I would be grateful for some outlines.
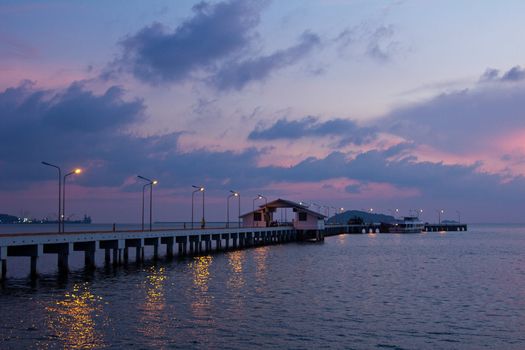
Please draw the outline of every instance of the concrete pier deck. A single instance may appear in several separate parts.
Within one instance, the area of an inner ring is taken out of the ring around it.
[[[160,245],[166,245],[166,253],[167,257],[173,257],[176,245],[178,255],[182,257],[188,254],[207,254],[214,250],[218,251],[294,241],[300,238],[297,231],[292,227],[266,227],[262,228],[192,229],[170,230],[75,232],[58,233],[0,234],[0,279],[5,279],[7,271],[7,257],[28,257],[30,261],[30,276],[34,278],[38,277],[38,259],[45,254],[57,254],[57,263],[59,272],[68,272],[69,255],[75,251],[84,253],[84,261],[87,268],[96,266],[95,255],[96,251],[104,250],[104,263],[110,263],[118,265],[128,262],[131,249],[137,263],[144,260],[144,248],[150,245],[153,249],[153,258],[157,259]]]

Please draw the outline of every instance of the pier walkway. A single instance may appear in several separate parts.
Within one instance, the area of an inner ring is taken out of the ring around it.
[[[224,250],[287,242],[308,238],[292,227],[288,226],[283,227],[204,229],[158,230],[146,231],[105,231],[85,232],[10,234],[0,234],[0,278],[4,280],[7,270],[7,257],[21,256],[30,258],[30,275],[35,278],[38,274],[37,266],[39,257],[45,254],[57,254],[58,267],[60,272],[67,272],[70,252],[83,252],[86,267],[95,267],[95,254],[97,250],[104,250],[105,263],[119,265],[129,261],[130,248],[136,262],[144,261],[144,248],[150,245],[153,249],[153,258],[157,259],[160,245],[166,245],[166,255],[173,258],[175,245],[179,256],[208,253],[214,250]]]
[[[104,231],[49,233],[24,233],[0,234],[0,279],[4,280],[7,272],[7,257],[30,257],[30,276],[35,279],[38,275],[38,259],[45,254],[53,254],[57,255],[58,270],[62,273],[67,273],[69,269],[69,255],[73,252],[83,252],[85,267],[96,267],[95,253],[100,250],[104,250],[104,263],[116,265],[127,264],[130,259],[130,251],[134,256],[133,260],[137,263],[144,261],[144,253],[145,247],[151,247],[153,251],[153,259],[157,259],[159,255],[159,246],[165,245],[166,257],[206,254],[216,251],[221,251],[273,244],[300,241],[323,241],[325,236],[344,234],[382,233],[381,225],[377,224],[347,225],[343,224],[325,225],[322,230],[299,230],[291,226],[196,229],[183,229],[169,230],[161,229],[149,231],[134,230],[130,231]],[[424,231],[466,231],[467,225],[427,225]]]

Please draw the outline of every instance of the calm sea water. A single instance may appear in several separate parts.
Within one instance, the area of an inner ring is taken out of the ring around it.
[[[67,280],[60,280],[54,272],[56,260],[43,261],[46,270],[34,286],[25,278],[28,268],[28,259],[10,260],[11,277],[0,291],[0,349],[122,349],[174,349],[211,348],[244,349],[256,348],[275,349],[525,349],[525,226],[470,226],[468,232],[409,235],[343,235],[328,238],[321,244],[295,243],[257,248],[172,261],[150,262],[138,267],[132,264],[117,269],[101,267],[92,273],[84,272],[79,262]]]

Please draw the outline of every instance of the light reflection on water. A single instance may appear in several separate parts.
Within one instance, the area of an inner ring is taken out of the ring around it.
[[[245,281],[243,273],[243,265],[246,259],[246,251],[242,250],[238,250],[240,251],[236,251],[228,253],[228,262],[230,269],[230,275],[228,281],[228,287],[232,290],[237,291],[241,289],[245,285]]]
[[[0,292],[0,310],[4,316],[0,325],[0,349],[52,349],[109,348],[113,349],[212,348],[247,349],[345,348],[454,349],[523,349],[525,322],[525,226],[513,228],[485,227],[465,233],[406,235],[352,235],[326,238],[324,243],[275,245],[168,262],[159,261],[153,267],[117,268],[108,273],[101,269],[85,284],[86,275],[79,273],[58,287],[52,277],[40,281],[37,288],[27,288],[27,282],[8,279]]]
[[[264,285],[266,281],[267,267],[267,258],[270,247],[264,246],[265,247],[260,247],[254,250],[253,254],[253,258],[255,261],[255,268],[256,266],[255,275],[258,285]]]
[[[105,344],[103,334],[101,328],[102,298],[95,295],[90,291],[90,285],[86,283],[74,285],[71,291],[65,293],[63,297],[49,305],[45,307],[47,325],[54,337],[61,341],[66,349],[94,349],[103,347]]]
[[[163,325],[167,321],[168,315],[165,311],[166,305],[165,291],[166,271],[165,267],[160,267],[152,266],[147,271],[146,277],[141,286],[145,292],[145,298],[144,303],[140,306],[141,312],[138,325],[138,332],[142,334],[148,339],[148,343],[162,348],[166,334],[166,329]]]
[[[193,275],[193,289],[191,306],[191,310],[196,319],[196,321],[199,325],[208,326],[213,323],[213,318],[211,317],[213,296],[209,292],[210,271],[210,267],[213,261],[212,255],[194,257],[192,261],[189,263],[189,267]]]

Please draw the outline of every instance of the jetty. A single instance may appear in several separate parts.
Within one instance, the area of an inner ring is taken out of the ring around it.
[[[63,273],[69,272],[69,257],[74,252],[79,252],[84,255],[84,263],[87,268],[93,268],[97,265],[96,256],[98,251],[103,251],[104,263],[116,265],[127,264],[132,260],[137,264],[145,260],[145,247],[153,249],[153,259],[159,259],[159,247],[164,246],[167,257],[207,254],[215,252],[300,241],[322,242],[325,237],[346,233],[350,234],[381,233],[383,225],[377,224],[325,224],[326,216],[310,209],[304,205],[289,200],[277,199],[241,216],[243,226],[235,228],[200,228],[178,229],[125,230],[43,233],[14,233],[0,234],[0,280],[6,280],[8,257],[29,257],[30,278],[38,277],[38,260],[45,254],[53,254],[57,256],[58,272]],[[291,209],[294,214],[291,222],[278,222],[274,220],[274,215],[279,208]],[[427,231],[459,231],[466,230],[466,225],[446,226],[427,225]]]

